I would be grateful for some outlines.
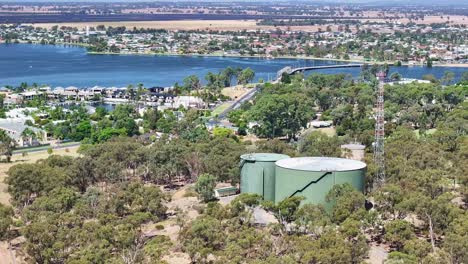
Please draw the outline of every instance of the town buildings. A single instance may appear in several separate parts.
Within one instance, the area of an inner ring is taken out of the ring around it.
[[[441,63],[466,63],[468,59],[468,29],[463,27],[447,26],[443,27],[413,24],[409,26],[395,22],[391,23],[364,23],[352,25],[339,25],[333,28],[325,27],[317,31],[297,30],[251,30],[216,32],[200,30],[194,31],[137,29],[112,30],[81,30],[69,28],[50,30],[28,26],[0,26],[0,42],[40,43],[49,44],[70,44],[86,46],[89,52],[98,53],[141,54],[167,54],[174,55],[178,54],[226,56],[257,56],[270,58],[281,57],[309,57],[361,61],[386,61],[390,62],[401,61],[408,64],[424,64],[430,58],[434,64]]]

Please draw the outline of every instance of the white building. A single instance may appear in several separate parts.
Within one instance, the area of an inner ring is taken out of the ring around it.
[[[204,104],[203,100],[199,97],[193,96],[178,96],[174,98],[174,101],[172,106],[173,108],[177,108],[181,106],[187,109],[190,108],[203,108],[205,104]]]
[[[2,119],[0,122],[0,129],[5,131],[9,137],[13,139],[18,147],[24,147],[35,146],[39,145],[47,140],[47,134],[45,131],[35,127],[25,125],[21,120],[15,119]],[[23,132],[28,131],[28,134]]]

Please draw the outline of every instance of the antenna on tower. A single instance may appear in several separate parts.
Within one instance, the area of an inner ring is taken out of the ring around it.
[[[377,96],[376,115],[375,132],[374,153],[374,161],[377,167],[377,173],[376,178],[374,182],[374,188],[376,188],[383,185],[385,181],[385,166],[384,143],[384,138],[385,134],[384,125],[384,87],[386,74],[383,70],[375,74],[379,81],[378,86]]]

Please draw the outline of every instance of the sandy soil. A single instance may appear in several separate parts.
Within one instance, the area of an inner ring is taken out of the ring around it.
[[[235,99],[240,97],[250,91],[251,90],[243,87],[244,86],[239,85],[239,86],[224,88],[221,93],[226,96],[230,97],[231,99]]]
[[[163,257],[163,260],[167,262],[169,264],[190,264],[191,262],[189,255],[185,253],[179,252],[175,252],[175,253]]]
[[[188,185],[182,188],[174,193],[171,200],[167,205],[168,209],[168,212],[173,211],[177,208],[179,208],[187,213],[188,219],[186,220],[192,220],[196,218],[199,214],[194,208],[200,204],[200,202],[197,197],[185,197],[186,189],[190,186]]]
[[[143,227],[143,232],[149,235],[161,235],[168,236],[174,244],[167,255],[162,258],[166,261],[170,264],[178,264],[191,263],[189,255],[180,251],[180,248],[178,236],[180,231],[180,227],[176,223],[174,215],[168,219],[162,222],[155,224],[148,224]],[[169,213],[173,213],[177,207],[186,212],[187,216],[187,221],[190,221],[196,218],[200,214],[193,208],[199,205],[200,203],[197,197],[185,197],[186,190],[188,186],[186,186],[175,192],[172,196],[170,201],[167,205]],[[163,225],[164,229],[160,230],[156,229],[156,225]]]
[[[18,257],[16,257],[15,252],[15,251],[10,252],[8,249],[8,245],[7,242],[2,242],[4,241],[0,242],[0,263],[3,264],[14,264],[25,263]],[[16,261],[13,259],[16,258]]]
[[[44,159],[48,157],[47,151],[45,149],[44,151],[31,153],[24,157],[20,154],[12,156],[12,163],[0,163],[0,203],[9,205],[10,204],[9,200],[10,196],[7,192],[7,186],[4,182],[5,177],[6,179],[8,169],[14,165],[22,163],[33,163],[41,159]],[[72,147],[68,148],[69,152],[66,152],[66,149],[62,149],[54,150],[54,154],[59,155],[78,156],[79,154],[77,153],[78,147]]]
[[[370,247],[368,259],[364,262],[371,264],[383,264],[386,259],[388,255],[388,250],[382,245],[380,245],[372,244]]]

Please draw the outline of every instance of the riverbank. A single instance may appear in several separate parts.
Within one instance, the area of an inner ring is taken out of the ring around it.
[[[86,43],[74,43],[60,42],[56,42],[55,45],[65,45],[65,46],[67,45],[81,47],[86,48],[90,47],[90,45]]]
[[[326,61],[330,61],[348,63],[372,64],[376,64],[381,65],[386,64],[394,66],[395,61],[374,61],[354,59],[348,59],[329,58],[306,56],[281,56],[273,57],[254,55],[244,55],[222,54],[205,54],[191,53],[187,54],[173,53],[146,53],[130,52],[126,53],[114,52],[96,52],[88,51],[87,53],[91,55],[111,55],[150,56],[169,56],[192,57],[211,57],[224,58],[222,57],[231,58],[239,58],[262,59],[268,60],[283,59],[308,60]],[[433,64],[433,67],[462,67],[460,68],[468,67],[468,63],[443,63],[441,64]],[[406,63],[402,62],[401,66],[412,66],[425,67],[425,64],[414,64]]]
[[[247,55],[225,54],[206,54],[190,53],[186,54],[176,53],[146,53],[130,52],[126,53],[114,52],[98,52],[88,51],[87,53],[91,55],[129,55],[152,56],[165,56],[198,57],[217,57],[221,58],[225,57],[230,58],[249,58],[270,60],[279,59],[292,59],[328,61],[345,62],[350,63],[354,63],[383,64],[387,64],[392,65],[395,63],[393,62],[369,61],[352,59],[348,60],[344,59],[330,58],[326,58],[307,56],[280,56],[274,57],[254,55]]]
[[[448,63],[446,64],[434,64],[433,67],[451,67],[464,68],[468,68],[468,63]]]
[[[383,65],[383,64],[394,65],[395,61],[380,61],[356,59],[350,59],[328,58],[299,55],[301,56],[290,56],[286,55],[274,57],[269,56],[251,55],[229,54],[204,54],[192,53],[186,54],[166,52],[167,53],[149,53],[129,52],[125,53],[117,52],[101,52],[87,51],[87,54],[92,55],[119,55],[124,56],[128,55],[133,56],[169,56],[192,57],[211,57],[224,58],[222,57],[231,58],[247,58],[271,60],[280,59],[314,60],[319,61],[328,61],[348,63],[374,64]],[[433,67],[447,67],[468,68],[468,63],[444,63],[438,64],[434,62]],[[57,42],[53,44],[45,44],[48,45],[54,45],[73,46],[85,48],[89,48],[91,45],[84,43],[77,43]],[[402,62],[401,66],[417,66],[424,67],[426,64],[413,64]],[[19,44],[26,44],[43,45],[42,43],[36,43],[20,42]],[[4,42],[0,42],[0,44],[4,44]]]

